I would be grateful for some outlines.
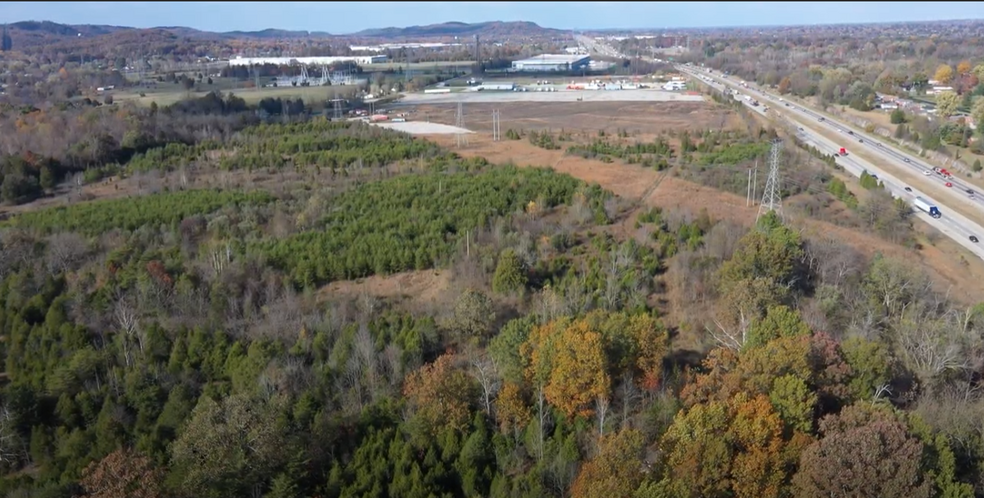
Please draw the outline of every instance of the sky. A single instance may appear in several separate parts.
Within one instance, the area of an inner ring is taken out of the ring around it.
[[[28,20],[44,20],[67,24],[103,24],[143,28],[161,26],[183,26],[209,31],[258,30],[270,28],[329,32],[335,34],[353,33],[364,29],[432,24],[451,21],[471,22],[494,21],[531,21],[545,27],[565,29],[589,29],[669,28],[786,25],[977,19],[984,19],[984,2],[908,2],[902,3],[876,2],[280,2],[276,1],[256,2],[11,2],[0,2],[0,23]]]

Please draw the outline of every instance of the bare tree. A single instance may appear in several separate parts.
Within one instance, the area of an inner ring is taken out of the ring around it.
[[[547,287],[536,293],[533,298],[533,302],[534,312],[538,317],[541,323],[546,323],[555,319],[565,314],[565,305],[560,296],[552,287]]]
[[[501,385],[501,380],[496,363],[492,357],[487,352],[483,351],[479,352],[473,348],[469,348],[467,355],[471,374],[480,384],[482,391],[482,400],[483,406],[488,416],[492,417],[493,402]]]
[[[113,310],[113,315],[118,329],[123,335],[121,343],[122,344],[125,363],[128,367],[133,365],[133,356],[132,345],[136,342],[141,352],[143,351],[143,342],[138,331],[138,318],[136,306],[134,304],[131,297],[121,292],[117,292],[115,303]]]
[[[587,311],[591,302],[591,297],[588,291],[586,273],[583,267],[569,283],[564,290],[565,305],[568,315],[577,316]]]
[[[69,232],[62,232],[50,236],[46,241],[46,246],[44,259],[46,268],[50,274],[54,274],[66,272],[74,268],[75,265],[83,259],[88,249],[88,245],[84,238],[75,233]]]
[[[934,314],[932,310],[915,308],[906,311],[894,328],[894,333],[906,363],[925,385],[931,387],[945,373],[963,373],[977,370],[981,365],[982,338],[980,330],[967,326],[970,323],[962,321],[963,313],[951,310],[940,316]]]
[[[598,424],[599,436],[603,437],[605,430],[605,424],[610,405],[610,401],[607,395],[601,395],[595,398],[595,405],[596,409],[595,412]]]
[[[373,338],[366,323],[362,322],[359,327],[354,340],[354,356],[358,359],[359,367],[362,373],[362,377],[366,382],[370,397],[375,398],[379,393],[377,392],[379,371],[378,359]]]
[[[7,405],[0,405],[0,463],[4,464],[8,466],[22,459],[24,455],[24,450],[23,443],[17,431],[13,414],[10,410]]]
[[[751,320],[746,314],[744,310],[738,310],[738,319],[736,325],[730,327],[725,325],[719,319],[714,320],[715,327],[707,327],[708,331],[717,343],[723,346],[737,351],[741,349],[747,339],[747,335],[751,324]]]
[[[608,310],[615,310],[621,302],[624,294],[623,289],[624,284],[623,280],[633,261],[633,257],[631,249],[628,244],[621,244],[610,249],[606,269],[605,303]]]

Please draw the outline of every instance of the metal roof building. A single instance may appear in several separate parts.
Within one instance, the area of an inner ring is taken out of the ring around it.
[[[366,65],[386,62],[387,58],[385,55],[374,55],[370,56],[335,56],[313,57],[244,57],[238,56],[229,60],[229,66],[246,66],[267,64],[282,65],[300,64],[307,65],[329,65],[340,62],[354,62],[359,65]]]
[[[527,59],[512,62],[512,69],[516,71],[569,71],[579,69],[588,65],[590,61],[590,56],[586,55],[570,54],[544,54]]]

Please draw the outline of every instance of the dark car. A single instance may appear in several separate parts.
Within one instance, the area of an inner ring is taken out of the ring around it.
[[[979,239],[974,235],[970,235],[969,239],[970,239],[971,242],[978,243],[979,241]]]
[[[864,143],[864,140],[863,139],[859,139],[859,143]]]
[[[854,135],[854,132],[849,130],[848,133],[848,134],[853,135]]]
[[[912,192],[912,189],[909,187],[907,186],[903,189],[907,192]]]
[[[975,191],[971,189],[966,189],[967,194],[971,196],[975,195]]]

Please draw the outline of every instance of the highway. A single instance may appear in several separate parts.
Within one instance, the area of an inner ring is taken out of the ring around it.
[[[846,141],[840,145],[851,152],[851,145],[866,148],[869,153],[901,170],[907,170],[923,175],[926,181],[935,182],[944,188],[951,189],[946,196],[945,202],[959,202],[974,210],[984,210],[984,195],[980,195],[974,186],[967,183],[954,176],[945,177],[933,172],[932,166],[927,165],[917,156],[903,152],[882,141],[877,137],[857,129],[810,109],[774,96],[755,88],[741,87],[735,82],[693,67],[678,66],[684,73],[707,76],[718,82],[759,99],[761,104],[767,102],[778,110],[782,108],[804,119],[814,120],[817,126],[821,126],[844,135]]]
[[[959,213],[948,208],[914,186],[909,185],[862,158],[850,154],[848,149],[848,156],[836,156],[836,163],[852,174],[860,178],[863,171],[877,176],[879,180],[894,197],[903,199],[911,204],[913,199],[918,196],[939,208],[942,214],[941,218],[935,219],[918,209],[914,209],[916,216],[935,228],[978,257],[984,260],[984,247],[970,240],[971,235],[979,237],[984,236],[984,229]],[[816,131],[799,125],[793,121],[789,122],[797,128],[797,137],[805,143],[814,146],[823,153],[832,154],[838,152],[841,145],[835,143]],[[750,92],[743,87],[738,91],[760,99],[760,106],[753,106],[743,99],[741,100],[747,108],[765,116],[769,115],[764,104],[766,98],[760,92]],[[712,82],[701,80],[719,91],[724,89],[721,79],[715,78]],[[783,106],[770,108],[777,114],[780,109],[787,113],[789,108]],[[682,68],[685,73],[696,75],[693,71]],[[924,172],[928,169],[917,164]],[[938,177],[934,173],[931,178]],[[957,183],[953,182],[955,189]]]

